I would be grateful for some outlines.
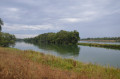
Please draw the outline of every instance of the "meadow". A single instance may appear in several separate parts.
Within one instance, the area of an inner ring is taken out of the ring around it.
[[[63,59],[59,57],[56,57],[51,55],[45,54],[38,52],[37,52],[30,50],[21,50],[12,48],[8,48],[0,47],[0,79],[120,79],[120,69],[114,68],[107,66],[109,67],[105,67],[98,65],[94,65],[90,63],[84,63],[77,61],[76,61],[72,59]]]

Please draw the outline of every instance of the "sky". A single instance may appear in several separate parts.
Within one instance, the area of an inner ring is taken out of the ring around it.
[[[52,32],[57,32],[61,30],[71,31],[76,30],[80,33],[80,37],[82,38],[95,37],[120,37],[120,0],[0,0],[0,17],[4,22],[4,26],[2,26],[2,32],[6,32],[12,34],[13,34],[18,38],[20,38],[33,37],[43,33]]]

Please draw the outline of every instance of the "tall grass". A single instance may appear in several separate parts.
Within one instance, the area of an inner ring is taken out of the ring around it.
[[[116,49],[120,50],[120,45],[110,44],[104,44],[92,43],[78,43],[78,45],[91,46],[96,47],[100,47],[112,49]]]
[[[83,63],[70,59],[63,59],[59,57],[57,57],[50,55],[46,55],[42,53],[33,51],[31,50],[26,50],[24,51],[16,49],[10,48],[1,48],[0,46],[0,79],[8,79],[9,77],[9,73],[12,78],[10,79],[18,78],[18,79],[22,78],[27,79],[120,79],[120,69],[113,68],[107,67],[103,67],[98,65],[88,64]]]

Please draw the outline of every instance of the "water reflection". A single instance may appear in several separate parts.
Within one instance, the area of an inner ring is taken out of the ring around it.
[[[36,51],[42,52],[46,54],[50,54],[55,56],[59,56],[63,58],[71,58],[82,62],[89,63],[90,63],[90,62],[94,64],[94,63],[99,64],[105,66],[107,65],[112,66],[119,68],[120,68],[120,50],[107,49],[103,48],[92,47],[84,46],[79,46],[81,45],[75,46],[77,45],[73,46],[60,45],[56,45],[40,44],[34,44],[22,42],[16,42],[16,44],[14,48],[17,48],[23,50],[28,50],[30,49]]]
[[[49,50],[51,50],[63,55],[69,55],[67,54],[71,55],[75,55],[73,56],[79,55],[80,49],[81,48],[76,45],[69,46],[67,45],[58,45],[52,44],[48,44],[38,43],[40,44],[34,43],[30,43],[28,44],[32,44],[36,46],[40,49]]]

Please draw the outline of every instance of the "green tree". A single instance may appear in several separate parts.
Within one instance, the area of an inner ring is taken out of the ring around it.
[[[2,28],[1,26],[4,25],[4,24],[1,18],[0,19],[0,46],[5,47],[9,47],[7,46],[14,45],[15,44],[15,40],[16,40],[15,36],[8,33],[5,33],[1,32]]]
[[[77,30],[73,31],[66,31],[62,30],[56,33],[47,33],[41,34],[33,38],[27,38],[23,40],[27,42],[38,43],[42,43],[55,44],[63,44],[70,45],[77,44],[80,38],[79,36],[79,32],[75,31]]]
[[[5,47],[9,47],[7,46],[14,45],[15,44],[15,40],[16,40],[15,36],[8,33],[4,33],[0,32],[0,46]]]
[[[1,18],[0,19],[0,33],[2,29],[2,25],[4,25],[4,24]]]

